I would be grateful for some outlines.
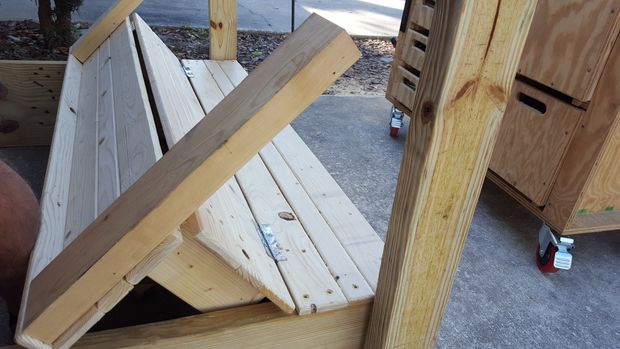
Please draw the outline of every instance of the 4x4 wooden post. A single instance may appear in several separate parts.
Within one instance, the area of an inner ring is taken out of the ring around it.
[[[536,4],[535,0],[510,1],[472,0],[448,1],[436,1],[435,12],[430,32],[429,45],[421,74],[421,80],[415,99],[410,129],[402,162],[380,274],[378,288],[365,345],[367,349],[388,348],[428,348],[434,345],[451,287],[506,105],[520,56],[529,28]]]
[[[210,25],[209,36],[210,40],[209,55],[210,59],[215,60],[237,60],[237,0],[209,0],[209,17]]]

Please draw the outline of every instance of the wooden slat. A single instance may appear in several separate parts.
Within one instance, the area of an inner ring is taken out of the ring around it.
[[[237,57],[237,0],[209,0],[209,13],[210,27],[209,36],[210,40],[209,53],[210,60],[235,60]]]
[[[110,40],[106,40],[97,52],[99,59],[98,100],[96,132],[97,166],[96,185],[97,203],[96,214],[98,215],[106,208],[120,195],[119,174],[117,155],[116,130],[113,98],[114,94],[112,79],[112,64],[110,48]]]
[[[169,348],[206,349],[210,348],[287,349],[293,347],[299,349],[321,348],[346,349],[361,348],[370,312],[370,303],[353,306],[331,312],[306,316],[287,315],[270,303],[266,303],[157,323],[98,332],[88,334],[77,343],[75,348],[85,349],[105,347],[112,348]]]
[[[329,227],[308,195],[303,189],[288,166],[272,144],[268,144],[260,152],[261,157],[276,182],[299,219],[339,286],[350,303],[358,302],[374,297],[374,293]],[[239,85],[248,74],[239,63],[234,61],[220,61],[217,62],[234,85]]]
[[[55,349],[68,349],[80,338],[106,314],[98,310],[96,306],[93,306],[74,323],[53,343],[52,347]]]
[[[205,114],[197,97],[193,92],[191,85],[186,76],[179,61],[174,55],[140,17],[134,14],[133,20],[140,43],[148,75],[165,136],[170,147],[178,142]]]
[[[377,292],[365,344],[365,348],[434,348],[443,314],[492,151],[535,7],[536,1],[445,1],[437,1],[425,60],[406,144],[394,201]]]
[[[305,192],[284,160],[272,144],[269,144],[260,151],[260,155],[294,212],[322,258],[349,303],[353,303],[374,298],[374,293],[341,244],[306,192]]]
[[[270,225],[279,245],[282,249],[286,260],[278,261],[277,265],[295,302],[298,314],[306,314],[336,309],[348,305],[346,298],[330,273],[322,259],[288,204],[261,159],[255,156],[235,175],[258,223]]]
[[[98,90],[98,74],[99,68],[98,55],[93,55],[84,64],[81,80],[81,88],[77,114],[76,130],[70,178],[71,180],[69,193],[64,243],[65,247],[70,244],[97,215],[97,185],[96,181],[97,161],[97,144]]]
[[[218,86],[224,95],[228,95],[234,88],[232,83],[223,70],[221,66],[218,62],[209,60],[203,61],[212,75],[216,82]]]
[[[356,265],[372,289],[376,289],[383,248],[383,243],[374,230],[308,147],[289,125],[273,139],[273,143],[323,216],[340,242]]]
[[[69,54],[62,90],[52,145],[50,153],[41,202],[41,225],[36,243],[31,255],[28,271],[26,277],[16,331],[16,340],[21,344],[26,345],[22,337],[25,315],[29,306],[28,300],[31,283],[34,279],[62,250],[64,246],[64,231],[69,193],[70,177],[74,139],[81,79],[82,64]]]
[[[44,341],[52,341],[60,335],[58,331],[74,321],[117,282],[187,218],[231,176],[297,115],[303,110],[359,58],[359,52],[346,32],[317,15],[313,15],[275,51],[236,89],[217,105],[210,115],[199,123],[105,211],[71,244],[38,275],[31,285],[28,308],[25,316],[26,334]]]
[[[122,24],[129,15],[141,4],[142,0],[117,0],[89,29],[71,48],[71,54],[77,58],[81,62],[85,62],[98,47],[115,31],[118,26]]]
[[[189,279],[183,282],[185,289],[172,278],[159,274],[158,280],[165,286],[197,309],[206,310],[240,304],[261,299],[257,292],[249,290],[247,280],[261,291],[267,289],[267,295],[272,296],[275,303],[290,311],[294,310],[294,304],[272,259],[267,255],[257,234],[257,226],[239,189],[229,189],[237,186],[233,177],[206,201],[196,212],[196,218],[202,228],[197,237],[204,244],[203,251],[195,246],[187,246],[192,252],[179,255],[178,259],[191,257],[201,252],[206,255],[184,263],[192,263],[202,261],[201,269],[212,269],[211,273],[225,276],[219,285],[217,279],[206,281],[211,285],[205,288]],[[173,146],[197,123],[211,110],[204,111],[177,59],[145,24],[136,16],[136,24],[147,69],[162,125],[169,147]],[[207,91],[204,87],[204,82],[199,82],[196,91],[205,105],[216,105],[225,95],[220,91],[211,91],[209,96],[201,95]],[[228,293],[219,291],[230,284],[230,267],[239,271],[238,283],[244,286],[239,289],[239,293],[232,292]],[[232,90],[232,85],[218,65],[214,64],[210,72],[215,72],[213,82],[223,78],[218,84]],[[205,71],[205,67],[194,66],[196,73],[191,81],[210,75]],[[230,266],[225,266],[213,259],[211,253],[207,248],[221,256]],[[177,108],[178,103],[185,104],[191,107]],[[253,254],[252,260],[248,262],[247,253]],[[180,276],[192,276],[182,270]],[[181,261],[176,261],[173,265],[182,265]],[[217,293],[207,291],[210,289],[218,290]],[[214,264],[206,265],[207,260]],[[213,270],[219,267],[223,270]]]
[[[5,124],[0,133],[0,147],[50,145],[52,140],[56,115],[65,69],[67,63],[58,61],[14,61],[0,60],[0,113]],[[9,120],[18,123],[12,127],[8,124]]]
[[[236,178],[232,177],[199,209],[202,225],[205,229],[197,236],[206,246],[214,251],[258,289],[286,312],[291,312],[296,308],[293,300],[276,265],[264,249],[262,240],[258,235],[257,224],[238,184]],[[208,95],[203,94],[204,91],[196,89],[197,96],[203,101],[203,105],[219,103],[224,96],[232,91],[236,85],[244,79],[237,75],[231,74],[235,79],[234,84],[217,61],[204,61],[204,66],[209,73],[199,73],[206,75],[210,73],[214,80],[219,90]],[[189,79],[194,85],[200,76],[195,76]],[[239,232],[231,235],[230,231]],[[206,114],[212,110],[205,109]],[[230,65],[223,64],[228,69]],[[232,216],[229,212],[236,212]]]
[[[213,109],[221,100],[224,96],[221,91],[211,73],[207,68],[204,62],[200,60],[183,60],[182,65],[187,68],[191,69],[193,76],[190,80],[195,93],[198,98],[203,109],[207,113]]]
[[[120,188],[120,192],[124,192],[154,164],[162,156],[151,108],[149,102],[134,38],[130,23],[128,19],[110,36],[111,50],[111,60],[113,87],[114,107]]]

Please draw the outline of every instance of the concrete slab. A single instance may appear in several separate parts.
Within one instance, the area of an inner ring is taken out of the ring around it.
[[[339,1],[317,0],[297,0],[295,22],[298,27],[312,12],[316,12],[346,29],[351,35],[380,36],[395,36],[398,30],[405,0],[343,0]],[[151,25],[209,27],[208,2],[204,0],[145,0],[138,10],[141,16]],[[289,32],[291,27],[291,0],[264,1],[260,0],[238,0],[238,25],[240,29],[279,32]],[[8,20],[37,19],[36,1],[0,0],[0,20]],[[84,3],[73,19],[89,22],[95,21],[115,0],[89,0]]]
[[[501,347],[568,348],[620,348],[620,298],[617,293],[620,288],[620,232],[577,235],[573,270],[552,275],[541,274],[535,266],[534,258],[539,220],[532,215],[490,182],[485,182],[455,281],[437,344],[437,348],[497,348]],[[323,96],[294,122],[294,127],[381,236],[385,238],[406,130],[396,140],[388,136],[388,115],[390,104],[382,97],[353,97]],[[0,158],[8,159],[32,183],[41,175],[46,163],[47,148],[0,150]],[[8,343],[5,311],[0,301],[0,344]]]

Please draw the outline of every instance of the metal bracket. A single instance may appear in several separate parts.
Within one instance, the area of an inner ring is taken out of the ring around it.
[[[193,71],[191,70],[192,69],[186,66],[183,66],[183,69],[185,73],[188,78],[193,78],[194,76]]]
[[[269,224],[258,224],[259,232],[262,239],[263,244],[268,254],[276,261],[286,261],[287,259],[283,249],[279,244],[274,233]]]
[[[570,269],[572,265],[572,256],[570,252],[574,247],[574,239],[560,236],[559,240],[547,225],[543,224],[539,231],[539,249],[538,253],[541,258],[544,255],[549,244],[551,244],[557,249],[553,263],[555,268],[566,270]]]
[[[390,113],[390,127],[399,128],[401,128],[403,124],[403,112],[394,106],[392,106]]]

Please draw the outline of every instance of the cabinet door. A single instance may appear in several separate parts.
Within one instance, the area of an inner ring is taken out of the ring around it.
[[[490,169],[523,194],[534,203],[539,206],[544,205],[575,130],[579,123],[584,111],[524,83],[517,80],[514,85],[494,151],[490,165]]]

